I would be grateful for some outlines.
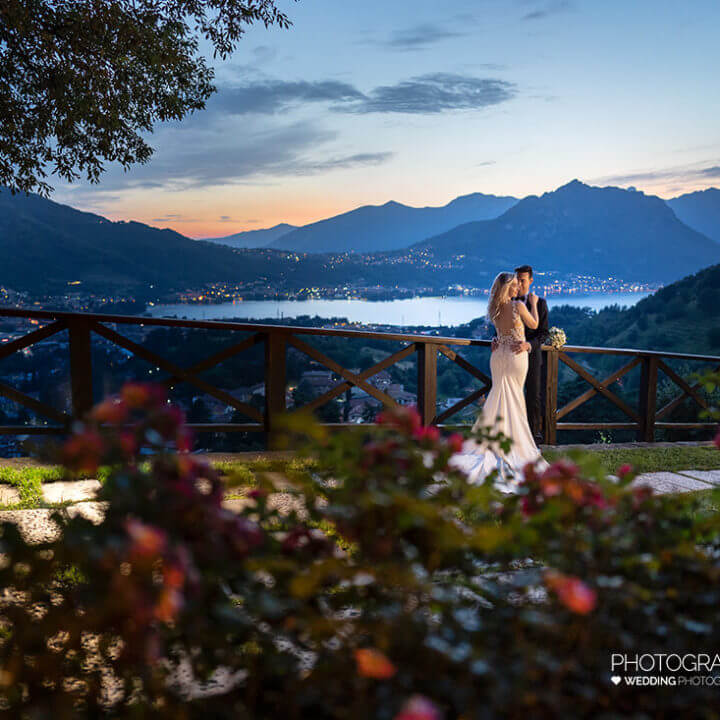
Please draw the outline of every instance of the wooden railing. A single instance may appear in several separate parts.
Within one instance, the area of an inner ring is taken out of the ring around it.
[[[271,438],[281,414],[317,408],[355,386],[362,389],[386,407],[397,406],[397,401],[368,381],[372,376],[415,354],[417,358],[417,404],[423,424],[444,426],[446,420],[487,393],[492,382],[487,374],[459,354],[462,348],[491,345],[485,340],[393,333],[210,321],[203,321],[11,308],[0,308],[0,317],[15,317],[48,323],[25,335],[0,345],[0,360],[61,332],[68,330],[72,413],[58,410],[0,381],[0,394],[54,422],[50,425],[0,425],[0,434],[50,434],[67,432],[73,420],[80,418],[101,398],[93,397],[92,337],[94,333],[169,374],[163,382],[169,387],[184,381],[240,412],[253,422],[189,424],[195,431],[230,432],[267,432]],[[703,428],[715,425],[709,422],[672,423],[660,421],[688,398],[702,408],[708,408],[698,383],[692,386],[665,362],[674,359],[694,361],[720,369],[720,357],[609,348],[566,346],[560,351],[544,347],[546,370],[545,443],[556,444],[558,430],[634,430],[637,440],[654,442],[656,428]],[[231,342],[224,349],[186,368],[131,340],[110,326],[134,325],[219,330],[227,332]],[[263,412],[204,380],[200,374],[260,343],[264,344],[265,406]],[[286,351],[291,346],[343,378],[341,382],[301,408],[285,408],[286,374]],[[346,368],[300,338],[313,336],[365,338],[403,344],[399,350],[358,374]],[[445,356],[481,382],[482,386],[439,414],[437,410],[437,366],[439,354]],[[564,417],[599,393],[620,409],[629,420],[621,422],[560,422]],[[598,354],[627,356],[628,362],[603,380],[598,380],[570,354]],[[558,378],[561,362],[590,384],[588,390],[558,409]],[[637,407],[632,407],[609,388],[636,366],[641,364],[641,380]],[[658,372],[662,372],[680,389],[679,395],[658,410],[657,406]],[[249,337],[234,342],[234,333],[252,333]],[[357,427],[352,423],[332,423],[333,428]]]

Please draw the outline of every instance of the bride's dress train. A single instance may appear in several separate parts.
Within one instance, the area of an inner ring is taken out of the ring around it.
[[[505,453],[496,443],[478,443],[472,439],[465,440],[461,451],[451,457],[450,464],[466,473],[470,483],[479,483],[494,470],[499,470],[494,485],[504,492],[513,492],[523,475],[523,469],[526,464],[537,462],[537,469],[542,470],[548,467],[533,439],[527,419],[524,385],[528,369],[528,352],[515,354],[512,349],[513,342],[524,341],[524,326],[514,311],[515,326],[509,333],[501,333],[498,328],[498,348],[491,353],[490,363],[492,384],[482,411],[471,428],[474,433],[481,425],[501,432],[513,441],[509,451]]]

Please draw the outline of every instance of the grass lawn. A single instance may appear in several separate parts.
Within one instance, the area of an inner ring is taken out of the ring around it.
[[[714,446],[688,446],[645,448],[623,448],[603,449],[599,446],[598,450],[585,451],[581,450],[562,451],[548,450],[542,453],[545,459],[551,462],[561,457],[575,457],[578,453],[591,452],[600,462],[603,468],[609,473],[614,473],[622,464],[631,464],[638,473],[665,471],[669,472],[687,470],[711,470],[720,469],[720,451]]]

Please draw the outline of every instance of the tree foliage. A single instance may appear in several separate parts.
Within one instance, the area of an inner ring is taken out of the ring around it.
[[[126,169],[137,162],[146,163],[153,151],[141,134],[151,132],[158,121],[177,120],[202,107],[213,92],[213,70],[200,50],[200,40],[210,41],[215,57],[225,58],[232,53],[247,26],[258,22],[288,28],[290,19],[276,8],[274,0],[4,0],[0,5],[0,183],[13,191],[36,191],[47,196],[53,189],[46,181],[49,172],[71,182],[85,173],[89,181],[98,182],[106,161],[119,163]]]

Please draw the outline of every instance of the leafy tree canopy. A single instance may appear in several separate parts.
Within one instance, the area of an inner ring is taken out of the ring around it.
[[[214,73],[199,49],[201,39],[211,42],[215,57],[225,58],[232,53],[248,24],[260,23],[288,28],[291,20],[275,6],[275,0],[1,0],[0,5],[0,183],[13,191],[37,192],[47,196],[53,189],[45,180],[50,173],[71,182],[84,173],[91,182],[98,182],[106,161],[118,161],[126,170],[133,164],[147,162],[153,151],[141,135],[152,130],[156,122],[181,119],[188,113],[201,108],[216,89],[212,84]]]

